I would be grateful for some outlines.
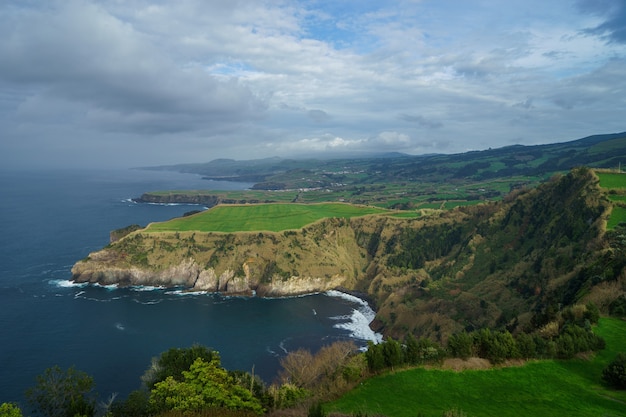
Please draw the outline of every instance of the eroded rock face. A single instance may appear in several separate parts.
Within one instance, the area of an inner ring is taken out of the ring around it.
[[[367,257],[354,239],[354,231],[344,223],[340,223],[330,231],[326,226],[310,229],[303,233],[252,233],[218,234],[192,232],[180,233],[147,233],[141,230],[131,233],[104,249],[90,254],[88,258],[76,263],[72,269],[72,279],[76,282],[98,283],[103,285],[185,287],[192,291],[202,291],[277,297],[326,291],[340,287],[349,288],[354,285],[356,271],[363,270]]]

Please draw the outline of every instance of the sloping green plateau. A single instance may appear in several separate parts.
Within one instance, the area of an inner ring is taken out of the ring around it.
[[[574,417],[599,416],[626,416],[626,392],[607,389],[600,382],[601,371],[625,345],[626,322],[616,319],[602,318],[596,330],[607,342],[607,348],[590,360],[579,359],[567,361],[549,360],[528,363],[522,366],[458,372],[437,369],[431,370],[419,368],[384,375],[370,379],[353,391],[327,406],[328,410],[367,415],[383,415],[391,417],[440,416],[444,410],[458,409],[473,417],[491,416],[510,417],[531,416],[535,417],[560,415]]]
[[[348,218],[373,214],[391,213],[390,211],[372,207],[356,206],[345,204],[336,203],[332,204],[269,204],[247,205],[221,205],[195,215],[152,224],[145,230],[149,232],[176,232],[189,231],[216,232],[279,231],[302,228],[306,225],[325,218]]]

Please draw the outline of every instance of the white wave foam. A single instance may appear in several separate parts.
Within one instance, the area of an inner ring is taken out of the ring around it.
[[[134,299],[133,300],[133,301],[139,304],[144,305],[153,305],[158,304],[162,302],[162,299],[146,301],[141,301]]]
[[[279,348],[286,354],[290,353],[289,352],[285,346],[285,342],[286,342],[291,338],[287,338],[287,339],[282,340],[279,345]]]
[[[199,291],[179,290],[175,290],[171,291],[167,291],[164,293],[169,295],[188,296],[192,296],[205,295],[210,293],[207,291]]]
[[[344,322],[336,324],[333,327],[346,330],[350,333],[350,337],[356,339],[367,341],[371,341],[375,343],[380,343],[383,339],[382,334],[373,331],[369,325],[372,320],[360,309],[354,309],[350,315],[334,317],[331,319],[340,320],[347,320]]]
[[[163,290],[167,287],[161,286],[134,286],[130,287],[131,291],[141,292],[156,291]]]
[[[99,287],[104,288],[108,290],[114,290],[118,289],[118,284],[103,285],[98,283],[94,283],[96,284],[92,284],[96,287]]]
[[[122,331],[125,331],[126,330],[125,326],[121,323],[117,322],[116,324],[115,322],[115,326],[118,330]]]
[[[75,287],[82,288],[88,285],[88,283],[78,283],[68,280],[51,280],[50,282],[58,287],[63,288],[70,288]]]
[[[366,301],[355,296],[338,291],[332,290],[325,293],[327,295],[332,297],[341,298],[360,305],[358,308],[352,310],[351,315],[332,317],[332,319],[346,321],[333,326],[350,332],[350,337],[361,340],[370,341],[377,343],[382,342],[383,338],[382,334],[373,331],[369,326],[374,319],[376,314]]]

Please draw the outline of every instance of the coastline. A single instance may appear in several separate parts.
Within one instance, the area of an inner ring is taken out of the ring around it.
[[[87,286],[97,287],[112,291],[123,289],[136,292],[147,292],[156,291],[161,292],[165,295],[182,296],[215,296],[225,299],[250,299],[255,298],[272,300],[302,298],[317,295],[323,295],[328,297],[337,298],[353,303],[359,307],[352,308],[352,314],[329,318],[343,321],[332,326],[336,328],[350,332],[350,339],[379,343],[383,341],[383,335],[375,331],[371,326],[375,319],[376,312],[372,301],[368,299],[367,295],[357,291],[352,291],[342,287],[324,291],[318,291],[291,295],[266,297],[252,293],[252,295],[240,294],[225,294],[220,292],[201,290],[192,290],[176,287],[140,285],[130,286],[119,286],[118,284],[104,285],[98,283],[80,282],[69,280],[55,280],[50,283],[62,288],[83,288]]]

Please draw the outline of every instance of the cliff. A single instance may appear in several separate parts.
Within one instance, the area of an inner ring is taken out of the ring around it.
[[[149,233],[142,230],[133,232],[106,248],[91,254],[72,268],[73,281],[128,286],[140,285],[182,286],[191,290],[202,290],[232,294],[256,294],[262,296],[281,296],[317,292],[342,287],[349,289],[354,287],[359,274],[367,265],[367,253],[357,243],[355,231],[347,220],[337,219],[328,219],[297,232],[289,231],[279,233],[265,232],[224,234],[220,233],[183,232],[177,233]]]
[[[346,219],[329,218],[297,230],[270,232],[209,233],[201,232],[160,233],[137,230],[77,263],[72,270],[74,281],[106,284],[180,286],[193,290],[265,296],[283,296],[341,288],[367,294],[377,305],[376,330],[396,338],[409,333],[443,341],[453,332],[483,328],[527,329],[545,324],[551,313],[567,305],[593,300],[604,312],[626,292],[626,231],[620,228],[606,233],[605,228],[612,204],[599,186],[597,177],[589,169],[579,169],[532,189],[518,190],[499,202],[462,207],[417,218],[399,218],[377,215]]]

